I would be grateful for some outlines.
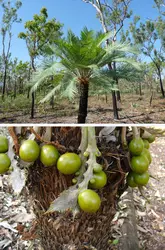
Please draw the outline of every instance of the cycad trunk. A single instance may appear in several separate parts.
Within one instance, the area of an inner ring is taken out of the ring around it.
[[[45,167],[39,162],[29,169],[28,187],[33,200],[35,215],[36,213],[38,228],[38,236],[44,250],[83,250],[87,249],[108,250],[113,249],[109,243],[111,237],[111,221],[115,213],[116,196],[119,191],[123,193],[125,170],[126,172],[127,165],[126,158],[117,158],[115,154],[118,154],[117,144],[113,143],[106,143],[103,140],[103,144],[99,142],[98,146],[102,153],[102,157],[98,159],[98,163],[108,166],[103,170],[106,172],[108,179],[107,185],[98,192],[102,201],[101,207],[98,212],[94,214],[90,214],[82,212],[78,213],[75,218],[69,210],[64,213],[55,212],[50,214],[44,215],[44,212],[48,209],[51,202],[58,197],[61,192],[71,186],[73,176],[65,176],[59,173],[56,167]],[[68,151],[77,152],[81,138],[81,132],[80,128],[59,128],[52,128],[52,136],[51,140],[57,142],[65,147],[65,149],[62,153]],[[98,131],[101,128],[97,128]]]
[[[87,114],[88,102],[88,94],[89,84],[87,83],[80,83],[80,97],[79,104],[78,119],[78,123],[85,123],[86,121]]]

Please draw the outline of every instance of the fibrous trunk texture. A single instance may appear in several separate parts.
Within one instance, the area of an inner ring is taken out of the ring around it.
[[[107,144],[98,142],[98,146],[102,153],[102,156],[98,158],[98,163],[103,164],[108,178],[108,182],[106,186],[98,192],[102,200],[101,207],[97,213],[91,214],[80,212],[74,217],[70,211],[66,211],[65,213],[54,212],[50,214],[43,214],[48,209],[51,202],[58,197],[61,192],[71,186],[73,176],[65,176],[59,173],[56,167],[45,167],[39,162],[32,166],[29,170],[28,187],[33,200],[34,207],[34,211],[36,215],[38,227],[38,231],[37,232],[44,250],[83,250],[87,249],[108,250],[112,249],[109,241],[111,238],[111,221],[115,213],[115,206],[118,193],[122,193],[125,187],[124,182],[124,173],[127,169],[127,163],[126,158],[118,158],[115,156],[119,153],[115,143],[111,143]],[[81,132],[80,128],[53,128],[52,133],[52,140],[57,141],[66,148],[67,151],[77,152],[81,137]]]
[[[82,84],[81,82],[80,87],[80,97],[79,106],[78,119],[78,123],[85,123],[87,114],[88,100],[88,90],[89,86],[86,82],[86,84]]]

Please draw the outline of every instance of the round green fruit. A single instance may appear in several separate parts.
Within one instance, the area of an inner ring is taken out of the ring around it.
[[[144,148],[145,148],[149,149],[150,145],[148,140],[144,139],[143,138]]]
[[[134,176],[134,172],[129,172],[129,174],[128,174],[126,179],[127,181],[128,186],[133,187],[131,188],[136,187],[139,186],[135,183]]]
[[[0,153],[6,153],[8,150],[8,141],[6,137],[4,136],[0,136]]]
[[[94,173],[98,173],[102,171],[102,165],[101,165],[97,163],[95,164],[93,169]]]
[[[142,155],[138,156],[133,156],[131,160],[131,169],[135,172],[141,174],[148,170],[149,162],[146,156]]]
[[[141,174],[134,173],[134,180],[136,184],[137,182],[137,185],[142,186],[143,186],[147,184],[149,180],[149,173],[147,172],[145,172]]]
[[[59,153],[57,149],[52,145],[45,144],[47,145],[43,145],[41,148],[40,155],[40,160],[44,165],[50,167],[48,166],[52,166],[56,164],[59,157]]]
[[[140,138],[134,138],[129,144],[129,150],[131,154],[136,156],[141,154],[142,150],[143,152],[144,145],[143,140]]]
[[[67,175],[69,174],[73,174],[77,172],[80,169],[81,165],[81,160],[79,156],[77,154],[73,153],[66,153],[62,155],[61,155],[58,160],[57,163],[57,167],[60,172]]]
[[[0,153],[0,174],[3,174],[8,171],[11,163],[10,158],[4,153]]]
[[[146,156],[149,162],[149,165],[151,163],[152,159],[151,155],[148,149],[146,148],[144,148],[141,154],[142,155]]]
[[[34,162],[39,157],[40,149],[40,148],[36,142],[32,140],[27,140],[25,141],[24,141],[20,148],[19,153],[20,158],[24,161],[27,162]]]
[[[86,212],[90,213],[94,213],[97,212],[100,207],[101,203],[101,200],[98,194],[94,191],[90,189],[89,189],[82,191],[78,196],[78,203],[81,209]]]
[[[150,135],[147,139],[149,143],[151,143],[155,141],[155,135]]]
[[[107,176],[104,171],[100,171],[102,172],[94,173],[93,178],[95,181],[94,183],[89,182],[91,183],[89,183],[89,187],[93,189],[98,189],[102,188],[106,185],[107,181]]]

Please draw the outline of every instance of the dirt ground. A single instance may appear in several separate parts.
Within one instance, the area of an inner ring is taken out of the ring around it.
[[[150,151],[152,155],[152,162],[150,166],[149,173],[155,178],[150,178],[149,184],[147,186],[145,191],[145,195],[150,199],[150,203],[146,203],[145,199],[142,199],[140,203],[136,200],[140,197],[138,193],[134,193],[136,211],[138,220],[138,231],[141,248],[143,250],[152,250],[150,249],[159,250],[165,250],[165,156],[164,152],[165,144],[165,138],[157,138],[155,142],[151,144]]]
[[[160,124],[165,123],[165,99],[161,99],[160,94],[155,93],[150,107],[150,94],[146,94],[140,97],[139,95],[131,94],[122,94],[122,101],[120,105],[119,120],[114,120],[113,117],[112,103],[111,96],[108,96],[108,101],[107,104],[104,95],[98,99],[97,97],[90,97],[88,107],[88,114],[87,118],[86,123],[108,124],[121,123],[125,124],[126,123],[132,124],[133,123],[154,123]],[[55,123],[53,124],[62,123],[77,123],[78,103],[75,99],[75,103],[69,103],[65,101],[54,105],[54,109],[47,105],[43,106],[36,105],[35,110],[35,118],[30,120],[30,105],[21,110],[16,109],[13,107],[4,109],[1,105],[0,110],[0,123]]]

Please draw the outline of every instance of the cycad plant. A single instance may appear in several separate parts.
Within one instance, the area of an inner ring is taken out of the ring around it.
[[[72,98],[79,94],[79,100],[78,123],[85,123],[87,115],[88,99],[89,85],[94,85],[99,82],[100,86],[105,88],[110,91],[113,87],[111,79],[114,75],[115,71],[111,70],[108,75],[105,69],[106,65],[112,62],[122,62],[127,65],[130,64],[134,67],[139,67],[135,61],[129,57],[128,53],[134,53],[138,52],[127,43],[119,44],[120,43],[110,44],[105,48],[103,43],[112,35],[109,33],[105,34],[84,28],[81,32],[80,37],[74,35],[73,31],[68,31],[67,37],[64,39],[59,39],[51,48],[52,53],[56,56],[57,60],[55,62],[44,65],[43,69],[37,71],[34,75],[31,84],[33,85],[31,91],[36,91],[39,85],[44,84],[45,79],[53,75],[56,83],[55,87],[46,96],[41,102],[48,101],[53,96],[58,96]]]

